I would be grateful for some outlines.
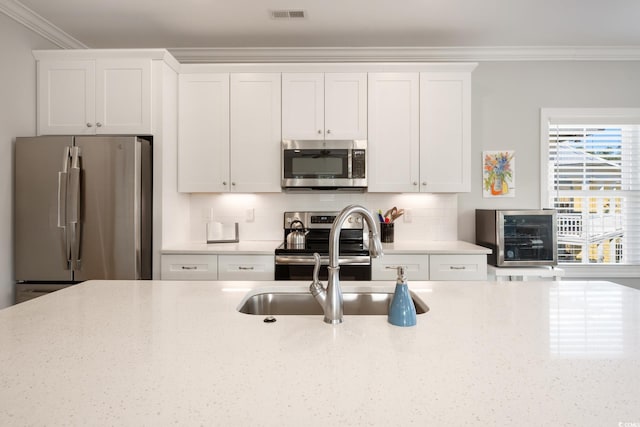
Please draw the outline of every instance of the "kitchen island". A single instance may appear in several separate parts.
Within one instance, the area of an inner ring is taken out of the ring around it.
[[[388,324],[385,316],[346,316],[343,324],[333,326],[323,323],[321,316],[276,316],[276,323],[263,323],[264,316],[242,314],[236,310],[248,291],[272,290],[307,291],[307,282],[240,282],[90,281],[0,311],[0,425],[219,425],[223,426],[380,425],[544,425],[617,426],[621,423],[640,423],[640,291],[606,282],[410,282],[410,287],[430,308],[413,328],[400,328]],[[342,282],[344,290],[363,289],[393,290],[393,282]]]

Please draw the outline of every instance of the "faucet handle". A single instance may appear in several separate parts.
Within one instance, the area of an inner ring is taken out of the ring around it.
[[[314,284],[320,283],[319,278],[319,271],[321,263],[321,258],[320,254],[316,252],[316,253],[313,254],[314,258],[314,263],[313,276],[312,274]]]
[[[321,282],[319,280],[319,271],[321,262],[321,258],[318,253],[314,253],[314,257],[315,263],[313,271],[313,282],[310,284],[309,289],[311,293],[321,306],[324,310],[327,298],[327,293]]]

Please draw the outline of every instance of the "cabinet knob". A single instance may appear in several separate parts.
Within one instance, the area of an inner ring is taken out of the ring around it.
[[[427,185],[427,182],[422,182],[422,185],[425,186]]]
[[[86,127],[91,128],[93,126],[92,123],[86,123]]]
[[[414,181],[412,184],[415,186],[419,185],[418,184],[418,182]]]
[[[102,123],[101,122],[97,122],[96,125],[98,127],[102,127]]]
[[[224,180],[222,184],[225,186],[227,185],[227,182],[225,181]]]
[[[331,132],[328,128],[326,133],[328,134],[332,133]]]
[[[237,184],[234,182],[232,182],[231,185],[234,186]]]
[[[322,134],[322,130],[318,130],[317,132],[318,134]]]

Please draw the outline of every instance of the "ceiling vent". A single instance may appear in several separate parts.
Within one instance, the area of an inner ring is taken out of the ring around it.
[[[275,10],[270,12],[273,19],[301,19],[306,18],[304,10]]]

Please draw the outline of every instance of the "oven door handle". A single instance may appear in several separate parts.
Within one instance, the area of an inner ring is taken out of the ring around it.
[[[313,256],[303,255],[305,256],[287,255],[275,255],[275,265],[308,265],[312,266],[315,265],[315,260]],[[359,256],[339,256],[339,265],[364,265],[366,266],[371,265],[371,260],[370,256],[363,255]],[[321,256],[321,265],[329,265],[329,256]]]

